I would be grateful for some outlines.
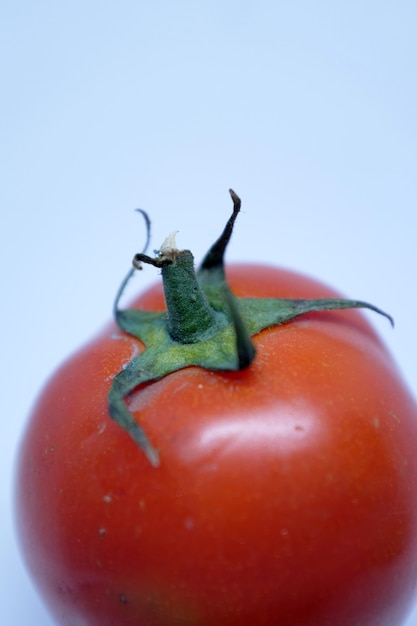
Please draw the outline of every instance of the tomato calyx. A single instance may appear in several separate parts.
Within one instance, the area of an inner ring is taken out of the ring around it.
[[[333,298],[305,299],[257,298],[237,298],[230,289],[225,276],[224,257],[241,204],[240,198],[230,189],[233,205],[233,211],[221,235],[209,250],[197,272],[194,268],[194,259],[190,250],[177,250],[173,233],[166,239],[156,257],[150,257],[143,252],[135,255],[132,268],[120,287],[115,300],[114,313],[116,322],[123,331],[141,340],[146,349],[114,377],[108,396],[108,408],[110,416],[132,437],[154,467],[160,464],[158,451],[153,447],[146,434],[128,409],[125,400],[130,393],[144,383],[158,380],[173,372],[193,365],[215,371],[237,371],[250,366],[256,354],[251,338],[262,330],[286,323],[301,315],[315,311],[334,310],[352,308],[366,308],[384,316],[393,324],[392,318],[382,310],[364,301]],[[135,270],[142,268],[142,264],[149,264],[161,269],[167,311],[145,311],[137,309],[120,310],[119,302],[125,286]],[[149,220],[145,215],[149,233]]]

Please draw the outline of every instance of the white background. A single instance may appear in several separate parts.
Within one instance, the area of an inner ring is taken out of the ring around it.
[[[1,96],[0,101],[0,165],[2,328],[1,370],[2,417],[1,444],[0,591],[3,623],[12,626],[47,626],[51,624],[23,569],[13,536],[12,479],[18,439],[38,390],[60,361],[99,329],[110,318],[113,295],[144,238],[142,221],[132,210],[139,205],[153,216],[153,248],[157,248],[170,230],[179,229],[178,245],[192,248],[198,260],[220,231],[231,207],[227,189],[232,186],[243,199],[243,208],[227,259],[265,261],[304,271],[340,289],[348,296],[367,299],[392,313],[397,323],[394,332],[385,321],[372,317],[411,386],[417,392],[416,274],[417,138],[417,5],[414,0],[217,1],[91,1],[3,0],[0,7]],[[157,278],[151,267],[137,277],[136,290]],[[417,624],[417,610],[407,625]]]

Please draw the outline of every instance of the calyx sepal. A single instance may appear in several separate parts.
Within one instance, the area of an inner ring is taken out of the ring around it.
[[[255,357],[255,350],[251,337],[267,328],[284,324],[299,316],[315,311],[336,310],[352,308],[366,308],[384,316],[393,324],[392,317],[380,309],[364,301],[333,298],[305,299],[258,298],[238,298],[232,293],[226,280],[224,268],[224,257],[241,204],[239,197],[230,189],[233,205],[233,211],[221,235],[209,250],[197,273],[194,269],[193,254],[188,250],[177,250],[173,234],[167,238],[156,257],[147,256],[144,251],[134,256],[132,268],[122,283],[116,296],[114,307],[114,314],[117,325],[125,332],[137,338],[145,345],[145,349],[114,377],[108,396],[108,408],[110,415],[135,441],[153,466],[157,467],[160,463],[158,451],[153,447],[145,433],[128,409],[126,399],[130,393],[144,383],[158,380],[175,371],[191,366],[196,366],[215,371],[235,371],[249,367]],[[136,269],[141,269],[142,264],[149,264],[161,269],[167,311],[150,312],[137,309],[119,309],[119,302],[125,287]],[[147,215],[142,212],[147,224],[149,241],[149,221]]]

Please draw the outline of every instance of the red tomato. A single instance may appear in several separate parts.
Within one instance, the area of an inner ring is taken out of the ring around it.
[[[254,337],[258,357],[245,371],[221,373],[190,366],[130,394],[129,407],[160,454],[160,467],[153,467],[131,438],[107,415],[107,396],[112,379],[144,346],[112,325],[58,369],[40,397],[25,434],[19,454],[17,481],[17,516],[20,541],[30,572],[58,624],[70,626],[399,626],[408,611],[417,580],[417,409],[389,354],[360,311],[312,312],[281,326],[264,330]],[[239,296],[330,297],[337,295],[323,285],[294,273],[262,266],[232,266],[227,273],[233,291]],[[164,308],[160,286],[148,290],[133,306],[151,310]]]

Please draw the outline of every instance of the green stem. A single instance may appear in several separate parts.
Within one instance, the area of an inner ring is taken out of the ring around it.
[[[168,328],[171,338],[183,344],[196,342],[201,340],[202,334],[206,333],[209,329],[217,326],[216,313],[209,303],[197,280],[195,272],[193,256],[189,250],[178,251],[173,262],[162,266],[162,275],[164,291],[168,314]]]

